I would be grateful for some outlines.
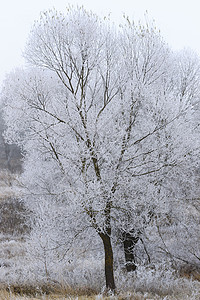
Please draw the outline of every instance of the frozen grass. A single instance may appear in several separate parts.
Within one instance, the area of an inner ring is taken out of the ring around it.
[[[165,265],[161,265],[157,264],[156,268],[148,267],[138,267],[137,272],[123,276],[120,270],[118,274],[117,282],[119,290],[129,292],[127,291],[135,292],[133,291],[140,292],[142,296],[151,294],[150,299],[185,299],[198,300],[200,293],[200,282],[191,278],[179,277],[178,273],[169,268],[167,269]]]
[[[170,271],[166,272],[162,269],[152,270],[141,266],[135,274],[122,274],[122,271],[118,270],[115,271],[116,284],[118,288],[116,292],[116,296],[105,297],[103,296],[102,283],[98,283],[97,269],[89,270],[83,270],[79,269],[80,275],[71,273],[71,282],[76,282],[75,285],[66,284],[67,280],[69,283],[69,278],[65,278],[65,282],[61,283],[46,282],[40,283],[31,279],[31,274],[29,273],[30,277],[25,280],[23,272],[28,272],[24,269],[29,267],[26,261],[23,268],[21,264],[22,264],[23,255],[22,254],[21,261],[18,265],[15,262],[15,267],[11,266],[7,266],[0,268],[0,273],[4,276],[4,283],[2,281],[3,297],[0,293],[0,299],[42,299],[46,300],[61,299],[94,299],[98,300],[103,299],[123,300],[127,299],[134,300],[152,299],[175,300],[199,300],[200,290],[200,282],[191,279],[174,276]],[[19,253],[20,248],[14,250],[9,253],[10,260],[14,261],[13,255]],[[87,278],[84,283],[85,287],[84,288],[82,280],[85,274],[87,274]],[[5,279],[9,279],[9,285],[7,285],[7,281]],[[7,271],[3,274],[1,270]],[[95,286],[95,283],[97,288],[91,288]]]
[[[78,254],[78,258],[69,263],[67,261],[60,263],[55,262],[51,267],[51,278],[47,280],[44,275],[42,262],[38,259],[27,255],[26,243],[22,237],[2,234],[0,234],[0,300],[24,300],[34,300],[38,299],[43,300],[63,299],[96,300],[106,299],[115,300],[149,300],[153,299],[172,300],[200,300],[200,274],[188,269],[182,269],[180,276],[173,270],[163,264],[146,267],[139,267],[135,273],[128,274],[119,268],[115,270],[115,279],[118,290],[116,296],[111,296],[107,297],[103,296],[104,276],[104,272],[103,259],[97,259],[94,255],[89,257],[83,257]],[[0,199],[15,194],[16,189],[13,188],[13,184],[9,185],[10,174],[0,173],[0,186],[1,190]],[[34,251],[32,248],[32,256]],[[191,279],[190,275],[194,276]]]
[[[27,257],[25,243],[22,239],[9,240],[2,236],[0,244],[0,281],[2,290],[0,294],[0,300],[13,299],[42,299],[46,300],[57,299],[114,299],[127,299],[134,300],[161,299],[169,300],[173,299],[184,300],[199,300],[200,290],[200,282],[189,277],[190,273],[183,273],[184,277],[180,277],[177,273],[164,264],[157,265],[153,267],[139,267],[137,272],[128,274],[119,268],[115,272],[116,287],[117,285],[117,296],[103,297],[104,275],[103,264],[103,260],[92,259],[89,261],[84,258],[77,260],[72,263],[55,264],[52,274],[54,274],[49,281],[38,277],[41,272],[41,264],[37,261],[33,262]]]

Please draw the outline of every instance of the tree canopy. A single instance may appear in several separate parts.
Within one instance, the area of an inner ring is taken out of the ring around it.
[[[3,90],[4,115],[8,128],[6,133],[7,139],[20,145],[24,154],[23,174],[21,179],[28,192],[26,196],[28,205],[32,207],[35,214],[46,227],[36,229],[41,231],[51,228],[48,232],[57,247],[66,248],[64,240],[73,241],[78,234],[90,239],[96,231],[103,243],[105,252],[105,265],[106,287],[114,291],[115,287],[113,271],[113,254],[112,245],[120,237],[121,241],[127,241],[127,235],[134,237],[135,245],[140,237],[143,242],[150,229],[160,235],[159,226],[172,224],[179,219],[180,205],[183,212],[191,207],[195,210],[196,200],[199,196],[197,171],[198,167],[197,155],[199,154],[199,107],[200,80],[200,61],[193,53],[185,51],[176,54],[168,47],[153,24],[136,24],[127,19],[118,27],[81,8],[68,10],[66,14],[60,14],[55,11],[44,12],[33,27],[24,54],[30,66],[24,70],[18,70],[8,76]],[[184,219],[177,223],[187,224],[189,229],[193,230],[184,212]],[[192,251],[194,259],[198,257],[195,246]]]

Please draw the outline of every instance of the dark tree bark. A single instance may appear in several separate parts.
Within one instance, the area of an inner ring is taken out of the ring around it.
[[[123,242],[126,265],[126,268],[127,272],[135,271],[136,270],[135,257],[133,250],[134,250],[135,246],[137,243],[139,239],[139,237],[137,234],[136,236],[130,233],[124,232],[123,235]]]
[[[113,252],[112,248],[111,239],[109,235],[100,233],[100,236],[103,242],[105,254],[105,269],[106,287],[107,289],[113,291],[115,290],[115,285],[113,267]]]

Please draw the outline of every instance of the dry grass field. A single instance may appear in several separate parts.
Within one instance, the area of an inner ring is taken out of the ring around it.
[[[81,296],[73,296],[57,294],[35,296],[31,296],[19,295],[9,292],[5,290],[1,290],[0,293],[0,300],[193,300],[191,299],[199,300],[200,298],[199,297],[193,298],[189,298],[187,294],[184,298],[184,295],[176,296],[165,296],[165,297],[157,295],[153,295],[149,293],[142,294],[140,293],[135,293],[121,294],[114,296],[109,296],[97,295],[89,296],[85,295]]]

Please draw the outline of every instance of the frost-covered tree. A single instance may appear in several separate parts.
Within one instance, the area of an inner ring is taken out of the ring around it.
[[[183,199],[186,193],[188,197],[197,197],[198,193],[195,184],[196,156],[199,150],[197,118],[196,104],[199,100],[199,59],[189,54],[186,59],[180,54],[175,54],[170,51],[153,25],[136,25],[128,20],[118,28],[100,19],[95,15],[81,8],[74,10],[69,9],[65,15],[52,11],[43,13],[40,20],[33,27],[25,52],[26,60],[33,66],[26,70],[19,70],[9,76],[5,84],[3,94],[5,106],[4,115],[8,126],[7,139],[17,143],[22,147],[24,155],[24,169],[22,180],[31,195],[29,203],[42,220],[42,213],[52,208],[52,213],[58,208],[60,218],[54,217],[55,241],[58,234],[55,227],[60,229],[59,241],[64,240],[67,230],[71,240],[78,234],[84,235],[91,226],[102,241],[104,246],[106,287],[114,291],[113,256],[112,239],[119,237],[123,241],[127,266],[127,270],[135,270],[133,249],[146,230],[155,221],[161,225],[177,199]],[[184,188],[190,189],[189,196]],[[52,245],[54,250],[58,245]]]

